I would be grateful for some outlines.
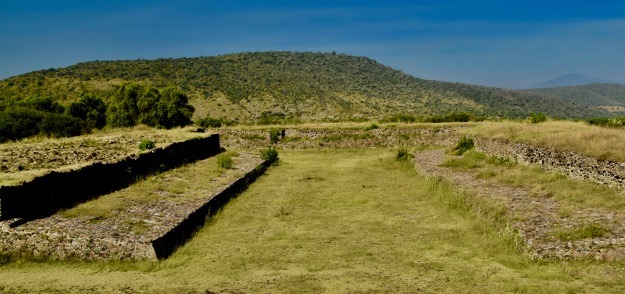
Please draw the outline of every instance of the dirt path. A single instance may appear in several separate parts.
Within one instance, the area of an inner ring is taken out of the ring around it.
[[[506,207],[508,213],[507,217],[513,229],[517,230],[524,239],[533,258],[546,258],[592,257],[605,260],[625,260],[625,215],[620,213],[588,209],[574,211],[570,216],[562,217],[558,212],[559,204],[553,198],[532,196],[529,190],[498,184],[488,183],[469,172],[456,171],[440,166],[447,156],[443,150],[428,150],[415,153],[415,159],[416,169],[427,176],[439,176],[453,183],[454,187],[460,188],[468,191],[475,195]],[[610,230],[605,237],[600,238],[566,241],[562,241],[553,236],[556,230],[571,230],[592,222],[599,223]]]

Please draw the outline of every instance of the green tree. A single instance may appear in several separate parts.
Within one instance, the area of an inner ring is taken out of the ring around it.
[[[158,127],[170,128],[188,125],[192,123],[191,118],[195,109],[189,104],[187,95],[177,87],[169,86],[160,91],[161,96],[159,100],[156,114],[158,123]]]
[[[65,112],[64,107],[59,103],[55,101],[50,97],[30,97],[19,103],[19,106],[36,110],[44,112],[56,113],[60,114]]]
[[[129,83],[119,86],[113,97],[112,102],[109,106],[106,115],[106,121],[108,126],[115,127],[128,127],[136,125],[138,121],[139,113],[137,105],[137,100],[142,88],[141,85]]]
[[[106,105],[103,100],[92,95],[83,95],[78,102],[74,102],[69,105],[67,109],[67,114],[84,120],[89,128],[94,128],[94,127],[99,129],[105,126],[106,122]]]
[[[138,123],[143,124],[154,127],[159,125],[159,120],[157,107],[161,98],[161,95],[158,89],[152,86],[146,86],[140,93],[137,100],[137,107],[139,114]]]

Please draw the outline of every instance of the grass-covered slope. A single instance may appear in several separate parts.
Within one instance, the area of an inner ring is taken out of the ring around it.
[[[575,103],[591,107],[604,109],[621,115],[625,113],[625,85],[615,84],[598,83],[586,85],[552,88],[526,90],[529,92],[547,96],[555,97],[568,100]]]
[[[345,119],[361,117],[377,118],[398,114],[410,114],[418,116],[442,114],[453,111],[464,111],[482,115],[501,116],[526,116],[531,112],[544,112],[554,116],[565,117],[597,116],[599,112],[563,99],[542,96],[532,93],[419,79],[364,57],[324,53],[263,52],[259,53],[246,53],[207,57],[171,59],[84,62],[65,68],[38,71],[0,81],[0,102],[6,105],[29,96],[50,96],[64,103],[75,100],[83,92],[92,92],[104,99],[110,96],[112,87],[126,81],[152,83],[158,86],[172,84],[179,86],[190,94],[197,116],[210,115],[214,117],[249,121],[257,119],[264,112],[271,112],[288,117],[306,120]]]

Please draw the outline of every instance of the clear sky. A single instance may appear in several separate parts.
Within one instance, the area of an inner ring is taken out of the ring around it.
[[[288,1],[112,0],[0,0],[0,79],[39,69],[65,67],[82,61],[207,56],[249,51],[307,51],[336,52],[369,57],[420,78],[513,88],[522,87],[569,73],[576,73],[609,80],[625,81],[625,1],[533,1],[456,1],[452,0],[398,1],[325,1]]]

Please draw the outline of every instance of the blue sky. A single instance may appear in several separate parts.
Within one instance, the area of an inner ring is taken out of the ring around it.
[[[146,1],[0,0],[0,79],[39,69],[68,66],[82,61],[207,56],[239,52],[279,50],[336,52],[369,57],[420,78],[513,88],[519,88],[569,73],[576,73],[610,80],[625,81],[625,1],[455,1],[451,0],[401,1],[210,1],[188,0],[169,1],[157,0]]]

